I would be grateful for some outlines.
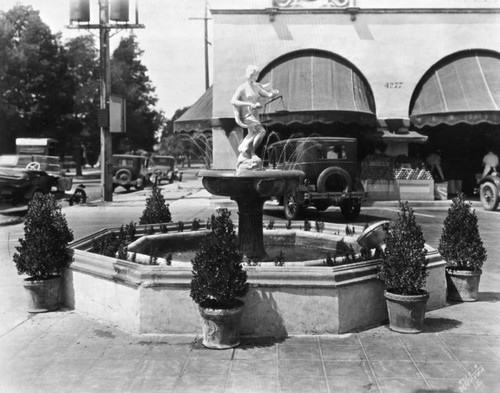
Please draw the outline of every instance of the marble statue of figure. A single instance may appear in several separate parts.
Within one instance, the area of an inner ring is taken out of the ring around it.
[[[262,106],[259,101],[261,97],[271,98],[279,94],[279,90],[270,89],[268,84],[264,85],[256,82],[259,74],[259,67],[251,65],[246,69],[246,82],[239,86],[236,90],[231,100],[233,106],[236,123],[241,127],[248,129],[248,133],[239,146],[238,149],[239,154],[237,164],[237,171],[246,169],[251,170],[257,170],[262,169],[262,161],[256,154],[256,150],[262,141],[266,133],[264,128],[259,121],[259,110]]]

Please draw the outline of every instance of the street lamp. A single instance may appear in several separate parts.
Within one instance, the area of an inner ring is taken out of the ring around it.
[[[129,24],[129,0],[111,0],[111,5],[109,0],[98,0],[99,6],[99,24],[90,24],[90,0],[70,0],[70,25],[66,28],[75,29],[98,29],[100,34],[100,106],[98,118],[98,124],[100,128],[101,142],[101,200],[108,202],[112,201],[113,188],[112,185],[112,142],[110,132],[110,116],[109,112],[110,90],[111,83],[110,76],[110,65],[109,32],[112,29],[125,29],[144,28],[145,26],[138,23],[138,11],[137,0],[135,3],[135,24]],[[115,22],[110,24],[110,19]]]

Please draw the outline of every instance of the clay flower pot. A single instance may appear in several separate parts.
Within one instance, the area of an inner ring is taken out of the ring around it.
[[[394,331],[402,333],[421,333],[424,329],[424,323],[427,301],[429,297],[428,293],[424,291],[419,295],[401,295],[392,293],[386,290],[384,293],[387,305],[389,318],[389,328]]]
[[[482,273],[481,269],[473,271],[446,269],[447,293],[447,297],[449,300],[461,302],[472,302],[477,300],[480,277]]]

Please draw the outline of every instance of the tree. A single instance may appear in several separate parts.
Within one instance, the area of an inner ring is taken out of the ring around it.
[[[47,25],[42,22],[38,12],[30,6],[17,5],[5,13],[0,13],[0,24],[2,28],[0,35],[0,111],[0,126],[2,137],[1,149],[7,151],[13,150],[15,137],[52,137],[59,140],[66,135],[66,126],[72,110],[75,85],[67,70],[67,65],[59,35],[53,35]]]
[[[65,48],[68,65],[68,72],[71,74],[76,86],[75,91],[73,112],[71,125],[74,129],[72,145],[78,148],[78,150],[74,149],[73,155],[77,164],[77,175],[79,168],[79,159],[81,159],[79,149],[81,145],[85,151],[87,163],[94,165],[96,163],[100,150],[100,131],[97,122],[97,114],[99,107],[99,80],[100,76],[99,71],[99,54],[95,44],[94,38],[90,35],[83,35],[70,40],[65,43]]]
[[[151,151],[155,142],[155,134],[162,128],[164,121],[164,114],[155,110],[154,107],[157,102],[157,98],[154,93],[155,91],[147,74],[147,68],[141,63],[140,58],[143,52],[139,48],[134,35],[131,35],[127,38],[123,38],[117,48],[113,53],[111,61],[111,93],[126,98],[126,124],[127,128],[126,137],[131,150],[136,151],[140,149]],[[116,146],[117,138],[124,137],[118,134],[114,140]]]

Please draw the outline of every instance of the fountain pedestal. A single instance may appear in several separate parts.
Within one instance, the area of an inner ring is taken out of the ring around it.
[[[239,219],[238,234],[240,250],[250,259],[258,261],[266,258],[267,256],[264,246],[263,235],[263,206],[265,201],[273,196],[282,196],[297,189],[304,175],[302,171],[295,170],[287,171],[276,170],[248,171],[241,171],[237,174],[233,171],[201,170],[198,175],[202,178],[203,186],[213,195],[228,196],[237,203]]]

